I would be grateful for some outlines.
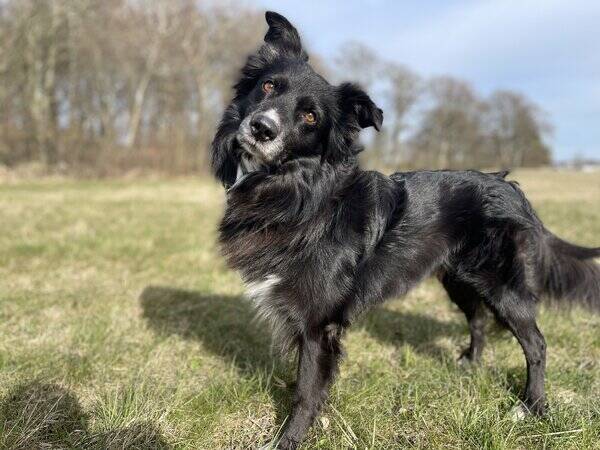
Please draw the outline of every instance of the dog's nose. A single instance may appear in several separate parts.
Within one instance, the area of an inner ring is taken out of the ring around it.
[[[253,136],[257,141],[264,142],[272,140],[277,136],[279,130],[276,123],[271,118],[264,114],[256,114],[252,119],[250,123],[251,132]]]

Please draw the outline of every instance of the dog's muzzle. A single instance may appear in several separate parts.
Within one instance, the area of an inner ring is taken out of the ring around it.
[[[258,160],[267,163],[276,159],[283,149],[283,134],[280,118],[275,109],[270,109],[266,111],[257,111],[245,118],[240,125],[237,135],[237,140],[243,149]]]

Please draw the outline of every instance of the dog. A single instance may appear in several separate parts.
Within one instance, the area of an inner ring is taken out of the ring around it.
[[[221,249],[230,267],[239,271],[259,314],[271,324],[275,340],[284,351],[297,350],[298,372],[292,411],[279,438],[271,444],[281,449],[297,448],[325,402],[343,353],[341,340],[345,330],[361,313],[391,297],[402,296],[422,280],[437,273],[451,300],[464,312],[470,329],[470,345],[461,355],[462,361],[478,361],[484,345],[484,320],[487,310],[519,340],[528,366],[523,401],[527,411],[540,416],[547,410],[544,389],[546,342],[536,323],[536,305],[542,296],[600,311],[600,267],[592,259],[600,255],[600,248],[585,248],[563,241],[545,228],[516,182],[505,180],[507,173],[484,173],[476,171],[421,171],[388,175],[359,169],[357,157],[362,148],[357,142],[360,130],[370,127],[380,130],[384,114],[359,85],[348,83],[333,86],[311,68],[297,31],[285,17],[273,12],[265,13],[269,28],[261,47],[247,59],[212,143],[211,168],[226,189],[227,205],[219,228]]]

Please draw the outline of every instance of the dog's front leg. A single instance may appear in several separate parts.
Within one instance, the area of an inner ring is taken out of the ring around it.
[[[277,449],[295,449],[304,438],[309,428],[318,414],[328,395],[329,387],[335,378],[342,353],[341,342],[342,327],[336,324],[331,324],[311,331],[302,336],[299,348],[299,360],[296,391],[291,415],[280,440]]]

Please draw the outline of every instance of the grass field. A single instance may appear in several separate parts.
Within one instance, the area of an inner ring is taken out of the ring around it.
[[[271,356],[269,335],[261,324],[254,322],[239,277],[227,269],[217,252],[215,228],[223,208],[223,191],[211,182],[184,179],[151,181],[47,181],[0,184],[0,448],[175,448],[198,449],[251,448],[275,433],[289,411],[290,386],[295,374],[292,361],[278,361]],[[516,402],[525,378],[525,362],[515,339],[493,327],[481,368],[462,369],[454,361],[467,340],[466,323],[435,282],[429,280],[403,299],[394,300],[367,315],[344,338],[348,354],[321,420],[315,425],[304,448],[327,449],[350,448],[571,449],[600,448],[600,318],[579,310],[561,314],[543,310],[539,319],[548,343],[547,386],[551,411],[547,417],[513,422],[509,413]],[[557,173],[548,170],[515,173],[548,227],[567,239],[586,245],[600,245],[600,174]]]

